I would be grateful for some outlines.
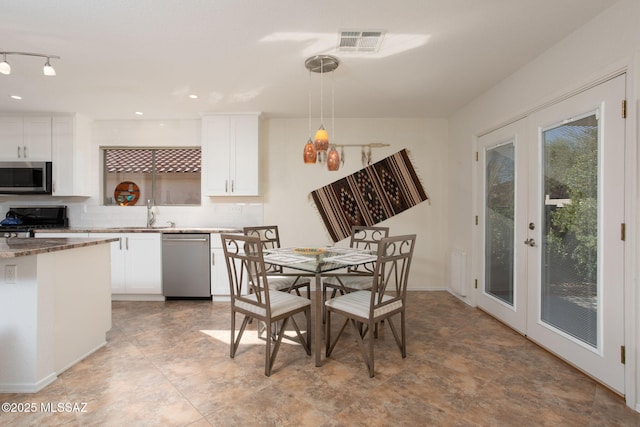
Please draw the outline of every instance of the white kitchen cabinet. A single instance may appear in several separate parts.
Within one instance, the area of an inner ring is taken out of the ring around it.
[[[0,119],[0,151],[0,160],[5,161],[52,161],[52,118],[49,116],[2,116]]]
[[[118,237],[119,241],[111,243],[111,275],[113,299],[127,299],[126,296],[137,295],[162,295],[162,266],[161,233],[90,233],[90,237],[109,238]]]
[[[215,301],[225,300],[226,301],[230,299],[230,291],[228,279],[228,274],[221,241],[219,233],[212,233],[210,238],[211,254],[211,272],[210,276],[211,280],[211,289],[212,299]]]
[[[89,119],[79,115],[56,116],[52,118],[52,194],[56,196],[89,196],[87,181],[88,176],[86,168],[89,163],[87,156],[89,143],[91,139],[91,123]]]
[[[214,114],[204,115],[202,119],[203,129],[202,155],[203,187],[203,194],[210,196],[259,196],[259,113],[251,114]]]

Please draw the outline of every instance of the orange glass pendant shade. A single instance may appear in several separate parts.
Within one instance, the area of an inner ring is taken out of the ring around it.
[[[329,143],[329,139],[328,134],[323,125],[322,124],[316,133],[314,140],[315,148],[317,152],[326,152],[328,148]]]
[[[328,154],[327,159],[327,166],[329,171],[336,171],[339,169],[340,161],[340,157],[335,147],[332,147]]]
[[[309,139],[304,148],[303,156],[305,164],[309,164],[316,163],[317,155],[316,149],[314,143]]]

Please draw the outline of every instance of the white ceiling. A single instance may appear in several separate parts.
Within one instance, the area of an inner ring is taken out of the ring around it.
[[[50,61],[57,71],[57,77],[43,77],[44,58],[8,56],[12,75],[0,75],[0,112],[78,112],[96,119],[135,119],[134,111],[144,112],[143,119],[198,118],[200,112],[260,111],[271,117],[308,117],[310,77],[303,63],[308,56],[332,53],[342,61],[335,73],[324,75],[324,116],[330,115],[332,80],[335,91],[335,116],[340,117],[445,117],[514,72],[615,2],[609,0],[197,0],[0,0],[0,51],[18,51],[58,55],[62,59]],[[385,30],[381,49],[376,53],[349,53],[336,51],[339,30]],[[320,74],[311,75],[313,116],[319,116]],[[22,95],[22,101],[11,100],[10,95]],[[189,99],[188,94],[197,94],[199,99]]]

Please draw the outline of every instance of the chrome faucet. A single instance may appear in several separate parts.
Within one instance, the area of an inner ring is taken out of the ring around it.
[[[155,222],[155,214],[152,209],[153,207],[151,199],[147,200],[147,227],[149,228],[153,227],[153,226]]]

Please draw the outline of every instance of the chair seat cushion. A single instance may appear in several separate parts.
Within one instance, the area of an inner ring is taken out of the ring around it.
[[[326,301],[325,305],[328,307],[358,316],[364,318],[368,318],[369,314],[371,299],[371,291],[356,291]],[[380,307],[374,310],[374,317],[378,317],[402,307],[402,300],[398,299],[398,300],[386,305]],[[389,295],[385,295],[382,299],[383,302],[393,299],[393,297]],[[376,300],[378,297],[377,292],[376,294]]]
[[[372,288],[372,276],[359,276],[340,276],[339,278],[345,288],[355,290],[366,290]],[[323,280],[324,285],[329,285],[333,287],[341,287],[338,277],[329,277]]]
[[[309,284],[309,279],[302,277],[296,282],[296,279],[298,279],[298,276],[267,276],[267,281],[270,289],[279,290],[285,290],[290,288],[295,282],[297,287],[306,286]]]
[[[269,294],[271,306],[271,315],[275,317],[285,313],[300,309],[310,305],[311,301],[306,298],[291,294],[282,292],[270,292]],[[261,316],[266,316],[266,309],[260,306],[251,303],[250,301],[257,302],[257,294],[250,294],[242,297],[243,299],[249,301],[237,300],[235,302],[236,307],[243,309]],[[264,292],[261,292],[261,297],[264,302]]]

